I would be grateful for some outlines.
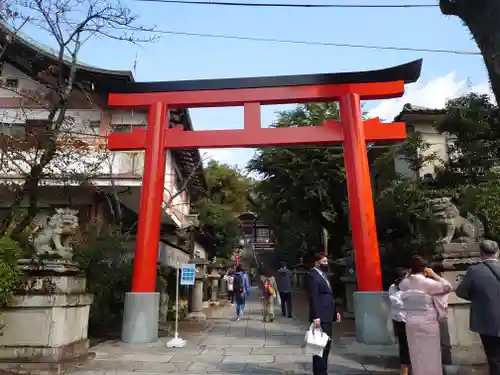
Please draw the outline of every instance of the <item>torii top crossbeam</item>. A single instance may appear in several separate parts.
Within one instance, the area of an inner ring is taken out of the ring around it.
[[[338,100],[343,95],[356,92],[361,100],[384,99],[398,97],[404,93],[404,84],[415,82],[420,74],[422,59],[410,63],[382,70],[327,74],[204,80],[164,82],[143,82],[117,87],[109,97],[109,106],[130,109],[147,109],[153,104],[162,102],[171,108],[244,106],[244,129],[228,130],[184,132],[181,138],[178,133],[183,129],[166,129],[165,148],[196,148],[247,147],[326,144],[343,142],[342,129],[336,121],[328,121],[324,127],[284,129],[261,128],[260,105],[273,104],[301,103]],[[374,141],[403,140],[406,136],[404,124],[381,125],[378,119],[373,119],[365,123],[365,136],[367,140]],[[134,129],[132,133],[111,134],[108,140],[108,147],[112,150],[145,149],[146,129]]]
[[[123,109],[147,109],[149,113],[147,129],[135,129],[130,133],[109,133],[108,138],[108,148],[112,150],[131,150],[146,149],[145,164],[135,259],[132,292],[154,292],[156,275],[157,251],[167,148],[261,147],[343,143],[347,179],[350,214],[359,291],[379,291],[382,287],[379,255],[366,146],[366,141],[401,141],[407,137],[404,123],[383,124],[377,119],[362,121],[360,100],[388,99],[403,96],[405,83],[417,82],[421,72],[422,60],[417,60],[406,64],[386,69],[361,72],[248,78],[161,82],[128,83],[114,88],[109,96],[109,106]],[[339,101],[341,121],[326,121],[324,126],[288,128],[261,128],[260,105]],[[168,129],[167,112],[169,108],[220,107],[227,106],[244,106],[244,128],[236,130],[188,131],[181,129]]]

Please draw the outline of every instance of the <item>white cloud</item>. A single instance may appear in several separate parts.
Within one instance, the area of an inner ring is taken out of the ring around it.
[[[406,91],[404,96],[400,98],[380,101],[367,111],[370,117],[379,117],[386,121],[392,121],[401,111],[405,103],[431,108],[443,108],[447,100],[461,95],[467,92],[476,92],[489,94],[493,97],[488,83],[483,83],[470,87],[466,80],[460,80],[454,71],[426,82],[419,82],[406,86]],[[242,128],[242,108],[219,108],[208,111],[204,109],[191,110],[191,114],[196,130],[231,129]],[[214,159],[221,163],[236,166],[241,169],[245,168],[247,162],[252,156],[255,150],[251,149],[204,149],[199,151],[206,160]],[[271,123],[275,116],[275,109],[263,107],[268,111],[263,116],[263,124]]]
[[[409,103],[420,106],[439,109],[444,107],[447,100],[461,95],[468,92],[477,92],[492,95],[490,89],[489,84],[485,83],[469,87],[465,80],[459,80],[454,71],[425,83],[417,83],[406,86],[406,91],[403,97],[399,98],[382,101],[368,112],[370,117],[379,117],[384,120],[391,121],[400,113],[405,103]]]
[[[227,164],[234,167],[241,169],[245,168],[247,162],[252,156],[255,150],[251,149],[241,149],[222,148],[218,149],[201,149],[200,152],[206,164],[210,159],[214,159],[220,163]]]

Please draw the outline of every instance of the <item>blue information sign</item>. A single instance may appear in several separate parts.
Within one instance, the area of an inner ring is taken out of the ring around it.
[[[182,264],[181,266],[181,270],[180,285],[194,285],[195,283],[195,276],[196,272],[195,268],[195,264]]]

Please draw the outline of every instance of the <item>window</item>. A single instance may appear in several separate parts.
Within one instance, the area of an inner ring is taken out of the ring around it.
[[[101,123],[100,121],[90,121],[89,126],[92,130],[97,132],[98,135],[100,129]]]
[[[9,136],[20,135],[24,135],[25,133],[25,125],[23,124],[12,124],[0,122],[0,134],[9,135]]]
[[[10,78],[5,80],[5,84],[4,85],[5,87],[14,89],[18,87],[18,83],[19,83],[17,78]]]
[[[267,228],[256,228],[256,242],[259,243],[268,243],[269,241],[269,229]]]
[[[128,124],[129,125],[111,125],[111,132],[118,133],[124,133],[131,132],[132,130],[132,126]]]

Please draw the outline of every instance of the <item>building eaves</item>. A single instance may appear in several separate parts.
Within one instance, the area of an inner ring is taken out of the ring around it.
[[[427,115],[438,115],[445,114],[447,110],[443,109],[429,108],[421,106],[412,105],[411,103],[406,103],[403,107],[402,111],[395,117],[394,121],[396,122],[401,121],[404,115],[412,114]]]
[[[37,42],[28,36],[19,31],[15,31],[7,24],[3,21],[0,20],[0,43],[3,44],[8,43],[13,46],[20,46],[34,57],[37,56],[48,60],[55,64],[58,60],[58,52],[52,48]],[[114,76],[124,78],[130,82],[134,82],[134,78],[131,71],[127,71],[104,69],[89,65],[77,61],[76,66],[79,71],[84,72],[107,76]],[[64,57],[64,62],[67,66],[71,65],[71,59],[67,56]],[[6,50],[6,59],[9,59],[8,47]],[[7,41],[8,37],[11,37],[11,42]]]
[[[0,46],[9,43],[2,60],[11,64],[25,74],[37,81],[37,74],[41,71],[47,70],[50,66],[58,63],[57,51],[39,43],[19,32],[14,32],[4,21],[0,20]],[[100,95],[107,99],[111,87],[116,87],[117,84],[125,84],[135,82],[132,71],[125,71],[104,69],[79,62],[76,64],[77,70],[77,82],[90,83]],[[184,178],[191,175],[191,171],[196,170],[189,184],[188,188],[195,197],[206,191],[206,182],[204,177],[200,154],[198,149],[190,150],[175,150],[176,154],[180,163],[180,168]],[[182,125],[185,131],[192,131],[193,127],[188,109],[173,109],[170,113],[170,127],[173,124]],[[68,70],[72,62],[69,58],[65,58],[64,62]]]

